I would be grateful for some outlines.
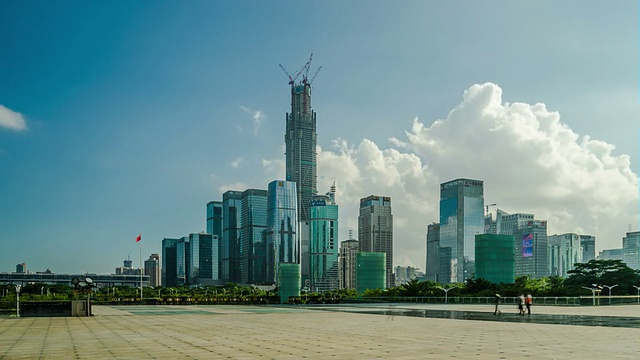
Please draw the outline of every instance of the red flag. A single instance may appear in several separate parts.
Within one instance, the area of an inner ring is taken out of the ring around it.
[[[141,241],[141,234],[139,234],[136,238],[136,242],[137,242]]]

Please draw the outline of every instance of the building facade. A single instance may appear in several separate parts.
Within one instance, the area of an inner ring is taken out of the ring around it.
[[[310,291],[321,292],[339,289],[338,262],[338,206],[335,201],[335,186],[332,186],[332,190],[326,196],[315,196],[310,205],[310,218],[309,222],[310,232],[310,247],[309,251],[310,261]]]
[[[239,252],[241,229],[241,210],[242,192],[229,190],[223,194],[222,208],[223,212],[223,236],[220,247],[220,277],[223,282],[241,282],[239,266]]]
[[[395,282],[393,271],[393,218],[390,197],[385,197],[373,195],[360,199],[358,224],[359,252],[371,252],[386,253],[386,284],[392,287]]]
[[[625,237],[623,239],[623,262],[629,267],[636,270],[640,269],[640,232],[627,232]]]
[[[206,219],[206,232],[209,234],[214,235],[218,237],[218,254],[222,254],[223,225],[223,216],[222,201],[210,201],[206,206],[206,210],[207,214]],[[218,269],[218,274],[222,274],[222,263],[220,258],[217,259]]]
[[[514,239],[513,235],[481,234],[475,236],[475,257],[476,261],[475,268],[475,278],[487,280],[495,284],[503,283],[508,284],[514,283],[515,277],[515,259],[514,255],[515,249]]]
[[[267,277],[266,279],[268,283],[277,283],[279,264],[284,263],[300,264],[300,245],[298,235],[298,216],[296,183],[291,181],[283,181],[277,180],[272,182],[268,185],[267,202],[267,227],[266,231],[267,247]]]
[[[567,277],[569,271],[574,269],[575,264],[582,263],[582,250],[580,236],[574,233],[558,234],[548,236],[548,257],[549,275],[554,276]]]
[[[167,287],[174,287],[178,285],[177,274],[177,243],[179,239],[165,238],[162,241],[162,253],[161,260],[162,264],[161,271],[161,282],[162,286]]]
[[[615,249],[607,249],[603,250],[598,254],[597,259],[600,260],[619,260],[624,261],[624,252],[622,248],[619,248]]]
[[[25,263],[21,263],[16,265],[16,273],[27,273],[27,264]]]
[[[386,281],[388,272],[386,268],[386,253],[382,252],[358,252],[356,255],[356,290],[359,295],[363,294],[368,289],[372,290],[377,289],[385,289],[387,285]]]
[[[582,249],[582,263],[586,263],[596,258],[595,247],[595,240],[596,242],[595,236],[587,235],[579,235],[580,241],[580,245]]]
[[[475,235],[484,233],[484,210],[483,181],[468,179],[457,179],[440,184],[440,239],[439,244],[440,258],[439,256],[440,266],[444,271],[439,274],[439,282],[444,283],[460,283],[473,276],[475,260]]]
[[[266,238],[267,216],[267,190],[249,189],[242,193],[241,202],[241,226],[239,246],[238,250],[239,256],[240,283],[247,284],[266,283],[266,267],[267,253]]]
[[[427,226],[426,247],[426,264],[425,268],[426,279],[435,282],[439,282],[440,267],[439,264],[440,251],[439,247],[440,237],[440,224],[436,223],[433,223]]]
[[[534,278],[541,278],[549,275],[548,264],[547,221],[532,220],[519,225],[513,232],[515,244],[515,277],[526,276],[530,276]]]
[[[352,239],[341,241],[339,257],[339,273],[340,289],[356,289],[356,255],[359,250],[359,244],[358,240]]]
[[[145,260],[144,265],[144,274],[149,276],[149,283],[151,287],[156,287],[161,286],[160,261],[160,255],[155,253],[150,255],[149,259]]]

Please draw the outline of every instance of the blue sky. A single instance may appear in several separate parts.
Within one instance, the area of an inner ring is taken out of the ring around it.
[[[402,1],[297,2],[125,1],[2,1],[0,9],[0,271],[14,271],[16,263],[26,262],[31,271],[110,273],[128,256],[137,260],[136,234],[142,233],[143,258],[158,251],[163,237],[179,237],[205,229],[205,204],[220,199],[225,189],[265,188],[268,181],[284,177],[284,118],[290,104],[288,82],[278,63],[293,71],[314,54],[312,70],[323,67],[314,83],[313,106],[317,114],[320,192],[336,179],[341,210],[340,239],[346,239],[348,228],[357,233],[357,199],[371,194],[392,195],[396,227],[394,263],[424,268],[426,225],[438,219],[438,184],[456,177],[485,179],[485,198],[508,212],[532,212],[550,221],[550,234],[577,231],[597,235],[598,249],[618,247],[629,225],[638,230],[638,3],[623,0],[614,7],[595,1],[516,3],[504,1]]]

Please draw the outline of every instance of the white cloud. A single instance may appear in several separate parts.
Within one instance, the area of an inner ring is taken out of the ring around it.
[[[26,121],[23,115],[8,108],[0,104],[0,128],[4,127],[11,130],[19,131],[23,131],[27,130],[27,126]]]
[[[243,158],[241,157],[239,157],[234,159],[230,162],[230,166],[234,168],[239,168],[243,160]]]
[[[250,188],[246,183],[240,182],[235,182],[228,184],[224,184],[218,187],[218,191],[222,194],[230,190],[239,191],[243,191]]]
[[[253,121],[252,126],[253,124],[253,131],[256,136],[258,133],[259,128],[263,121],[265,117],[265,116],[262,110],[255,110],[255,111],[247,107],[241,106],[239,107],[246,113],[250,114],[252,117]]]
[[[630,158],[626,155],[612,156],[614,146],[587,136],[581,137],[560,121],[559,113],[546,110],[545,104],[503,103],[501,88],[492,83],[472,86],[464,92],[463,101],[442,120],[437,120],[428,126],[416,118],[406,134],[406,139],[389,139],[394,148],[383,149],[370,140],[364,139],[355,147],[338,138],[330,149],[318,149],[319,193],[325,193],[335,178],[338,188],[337,199],[340,205],[340,238],[346,240],[349,228],[357,235],[358,200],[370,194],[391,196],[394,216],[394,260],[397,265],[414,265],[424,270],[426,225],[439,219],[439,183],[461,177],[473,178],[485,181],[485,203],[497,203],[499,208],[511,213],[520,212],[534,213],[537,218],[549,221],[549,233],[577,232],[595,235],[598,249],[621,247],[621,239],[630,223],[638,224],[638,177],[630,170]]]

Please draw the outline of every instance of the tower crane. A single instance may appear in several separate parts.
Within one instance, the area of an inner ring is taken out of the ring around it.
[[[308,76],[312,61],[313,53],[311,53],[309,60],[299,69],[292,74],[288,72],[282,64],[279,64],[280,67],[287,76],[289,80],[289,85],[293,85],[302,74],[302,82],[305,84],[310,85],[313,81],[319,72],[322,67],[319,67],[311,79],[311,81],[308,81]]]

